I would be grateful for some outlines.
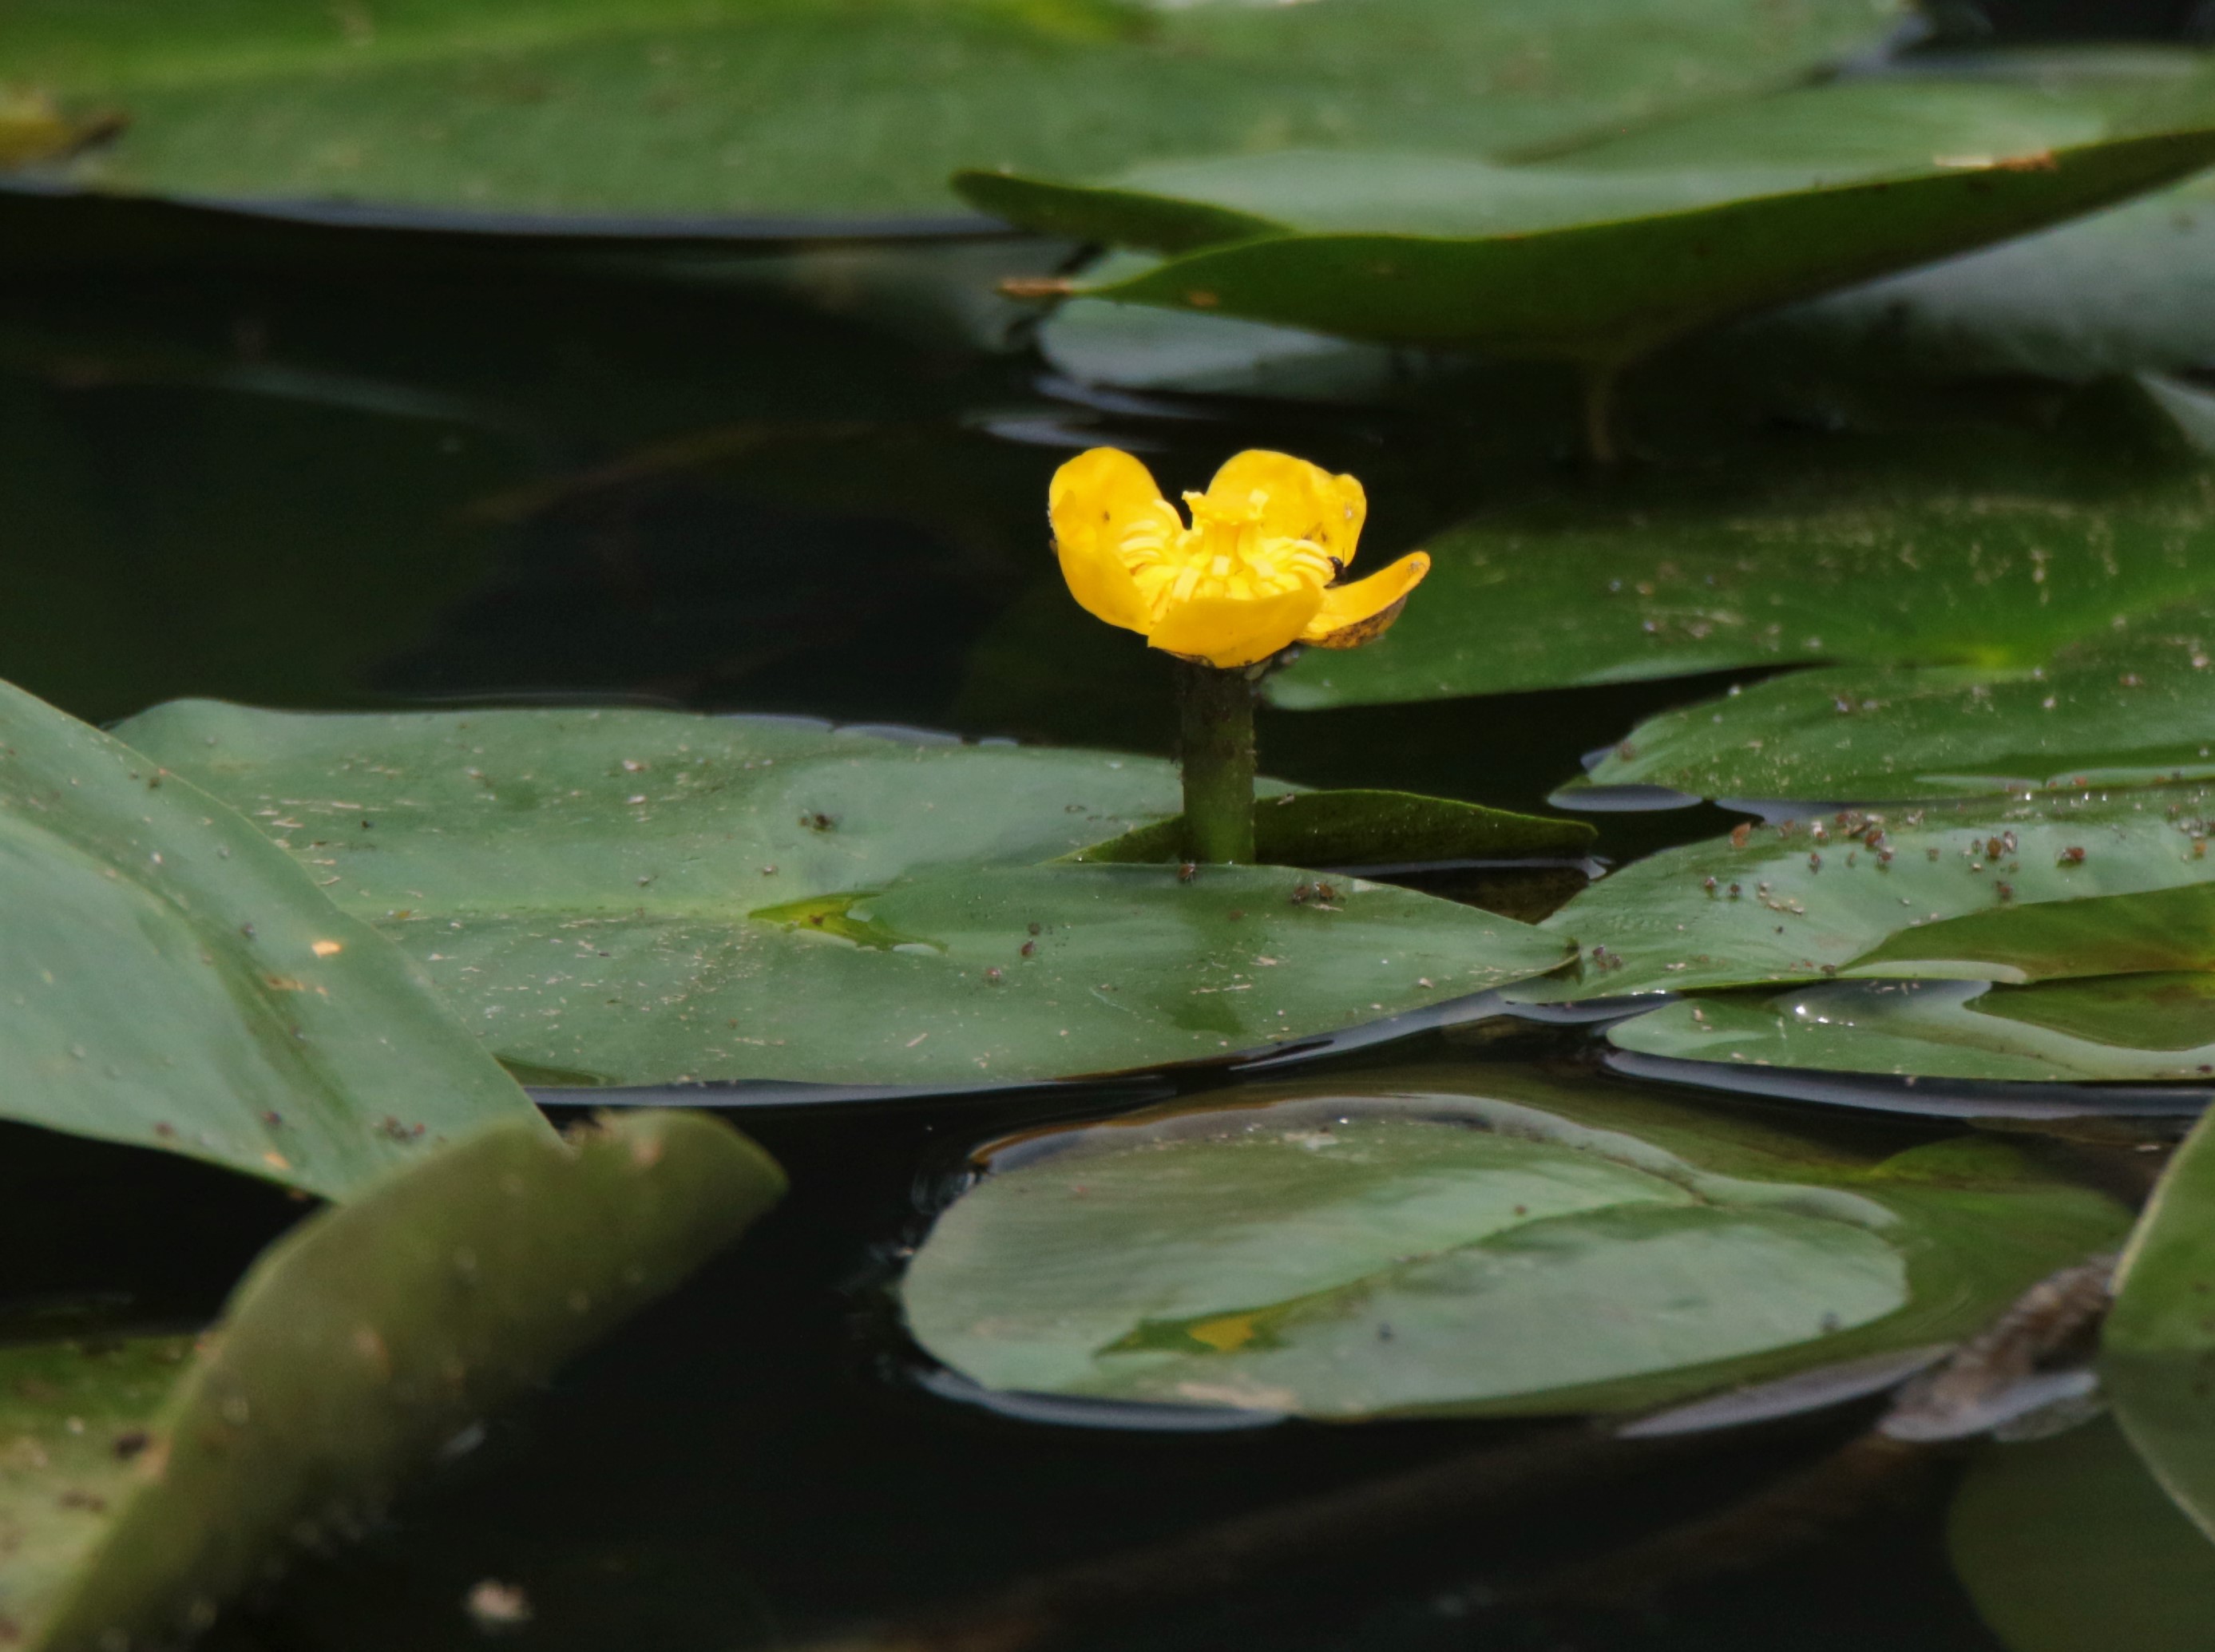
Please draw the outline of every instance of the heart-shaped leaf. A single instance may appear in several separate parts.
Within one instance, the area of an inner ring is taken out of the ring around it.
[[[1518,1414],[1633,1409],[1839,1360],[1941,1341],[1971,1330],[2044,1271],[2112,1239],[2127,1219],[2103,1197],[2046,1179],[1996,1141],[1942,1143],[1877,1161],[1771,1127],[1627,1092],[1598,1093],[1506,1067],[1406,1070],[1386,1093],[1314,1085],[1019,1139],[983,1153],[985,1175],[939,1218],[900,1286],[909,1325],[926,1350],[990,1388],[1347,1417],[1420,1412]]]
[[[77,1652],[158,1642],[205,1627],[217,1604],[261,1576],[290,1544],[355,1530],[451,1438],[678,1281],[776,1201],[785,1184],[778,1167],[742,1137],[703,1115],[637,1114],[566,1142],[508,1120],[377,1184],[353,1202],[310,1219],[267,1252],[236,1290],[215,1332],[200,1341],[160,1337],[106,1346],[20,1346],[0,1352],[0,1421],[13,1444],[0,1473],[0,1510],[17,1538],[0,1561],[9,1638],[40,1652]]]
[[[1272,868],[1205,868],[1187,882],[1174,867],[1036,866],[1175,808],[1175,771],[1159,760],[876,735],[792,722],[628,711],[508,711],[433,715],[316,717],[181,702],[132,721],[130,734],[218,789],[304,861],[333,869],[333,895],[375,922],[420,960],[462,1019],[514,1066],[615,1084],[762,1078],[859,1084],[946,1084],[1040,1079],[1204,1057],[1330,1032],[1544,972],[1563,961],[1566,942],[1513,921],[1396,888]]]
[[[1730,836],[1654,854],[1587,887],[1543,925],[1578,940],[1585,952],[1580,977],[1516,989],[1516,995],[1601,998],[1648,992],[1827,979],[1844,971],[1900,977],[1923,973],[1918,959],[1894,961],[1877,950],[1920,955],[1924,926],[2004,909],[2026,914],[2053,903],[2193,888],[2215,881],[2215,862],[2205,855],[2210,794],[2200,787],[2098,799],[2046,797],[1936,805],[1907,810],[1822,812],[1803,820],[1741,826]]]
[[[0,909],[7,912],[8,943],[0,948],[0,1060],[11,1076],[0,1094],[0,1115],[76,1133],[174,1151],[335,1197],[445,1137],[508,1115],[542,1129],[526,1097],[439,1004],[423,974],[371,927],[330,905],[310,875],[216,799],[150,758],[13,688],[0,685]]]

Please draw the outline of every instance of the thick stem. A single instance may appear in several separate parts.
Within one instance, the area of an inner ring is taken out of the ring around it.
[[[1180,754],[1182,765],[1187,854],[1196,862],[1253,863],[1254,853],[1253,806],[1255,762],[1251,682],[1245,672],[1186,661],[1179,662],[1181,718]]]

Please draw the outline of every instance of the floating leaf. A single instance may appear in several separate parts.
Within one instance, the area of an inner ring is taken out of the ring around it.
[[[2215,1291],[2215,1121],[2205,1115],[2163,1170],[2116,1272],[2116,1299],[2102,1330],[2101,1363],[2102,1382],[2123,1430],[2160,1483],[2205,1533],[2215,1538],[2215,1394],[2206,1378],[2215,1357],[2215,1324],[2208,1306]]]
[[[1088,1128],[1034,1133],[985,1151],[987,1174],[940,1217],[900,1287],[910,1329],[930,1354],[988,1387],[1035,1392],[1268,1409],[1339,1419],[1413,1412],[1529,1413],[1634,1409],[1873,1353],[1924,1345],[1970,1330],[2044,1271],[2109,1240],[2127,1219],[2104,1198],[2043,1178],[2011,1149],[1985,1140],[1936,1144],[1877,1162],[1767,1125],[1629,1093],[1568,1087],[1522,1069],[1407,1069],[1383,1095],[1314,1084],[1212,1108],[1166,1108]]]
[[[964,172],[956,186],[985,209],[1047,232],[1159,249],[1174,255],[1148,271],[1074,289],[1092,297],[1230,316],[1353,338],[1614,365],[1725,318],[1977,247],[2077,215],[2181,177],[2215,160],[2215,136],[2204,107],[2171,95],[2133,114],[2116,112],[2110,98],[2088,97],[2081,107],[2038,101],[2011,129],[2023,147],[1997,152],[1950,147],[1902,164],[1895,139],[1858,163],[1794,164],[1789,136],[1769,166],[1767,138],[1748,141],[1736,111],[1672,127],[1670,160],[1610,169],[1580,150],[1549,167],[1505,167],[1440,155],[1292,152],[1144,168],[1118,185],[1084,186],[1008,173]],[[1834,121],[1835,101],[1818,90],[1773,100],[1748,112],[1766,134]],[[1937,122],[1980,139],[1997,122]],[[1828,157],[1840,147],[1827,129],[1811,147]],[[2013,89],[1991,88],[1980,95],[2016,99]]]
[[[1200,1059],[1334,1032],[1542,973],[1564,960],[1562,940],[1502,917],[1352,877],[1332,880],[1326,899],[1304,874],[1275,868],[1206,868],[1187,884],[1170,866],[979,868],[747,912],[660,906],[642,917],[617,910],[620,889],[568,881],[504,911],[439,907],[383,926],[430,968],[456,1010],[504,1060],[632,1084],[756,1077],[854,1084],[966,1084],[1034,1080]]]
[[[789,899],[875,887],[932,868],[1040,863],[1175,812],[1181,794],[1173,764],[1108,752],[979,745],[922,731],[841,729],[810,718],[718,716],[631,709],[512,709],[450,714],[300,715],[180,700],[127,720],[120,733],[219,792],[301,857],[330,863],[334,895],[380,917],[438,907],[481,912],[532,903],[554,887],[592,888],[611,911],[731,915]]]
[[[1154,759],[893,738],[787,722],[642,712],[512,711],[390,717],[311,717],[182,702],[132,720],[131,734],[218,789],[310,863],[328,860],[341,876],[330,893],[377,923],[421,961],[459,1015],[505,1061],[621,1083],[751,1078],[921,1084],[1041,1079],[1202,1057],[1332,1031],[1544,972],[1566,955],[1561,938],[1458,905],[1347,877],[1327,882],[1285,869],[1206,868],[1187,883],[1172,868],[1034,866],[1175,807],[1174,769]]]
[[[2121,206],[1975,253],[1832,294],[1750,322],[1733,341],[1742,349],[1788,355],[1816,368],[1834,364],[1926,381],[2033,374],[2073,381],[2119,372],[2191,370],[2215,355],[2215,325],[2200,298],[2215,258],[2215,181],[2202,175]]]
[[[2169,1502],[2111,1421],[2103,1418],[2054,1438],[1986,1448],[1975,1459],[1954,1497],[1947,1520],[1947,1547],[1957,1575],[1984,1620],[2011,1652],[2204,1652],[2215,1612],[2215,1549]]]
[[[1706,998],[1673,1003],[1610,1028],[1609,1042],[1633,1053],[1712,1063],[1976,1080],[2144,1083],[2215,1081],[2215,975],[2144,974],[2010,986],[1975,980],[1842,980],[1758,998]]]
[[[2175,889],[2007,906],[1945,920],[1894,935],[1843,973],[1988,980],[2017,984],[2058,978],[2215,970],[2215,882]]]
[[[1581,978],[1517,992],[1591,997],[1822,979],[1861,964],[1864,973],[1912,976],[1918,968],[1870,956],[1881,947],[1916,954],[1922,927],[2004,907],[2028,914],[2040,905],[2192,887],[2215,881],[2215,862],[2202,853],[2211,795],[2200,787],[2157,792],[1954,803],[1903,810],[1817,812],[1807,819],[1739,827],[1732,836],[1660,851],[1590,886],[1543,925],[1578,940],[1586,950]]]
[[[0,1351],[0,1423],[13,1443],[0,1471],[0,1513],[16,1538],[0,1563],[9,1637],[41,1652],[83,1652],[204,1629],[217,1603],[255,1580],[287,1543],[355,1528],[455,1435],[676,1283],[776,1202],[785,1184],[778,1167],[742,1137],[703,1115],[637,1114],[565,1144],[519,1121],[505,1121],[308,1221],[267,1252],[234,1293],[218,1330],[199,1342],[164,1337],[107,1346],[27,1346]]]
[[[1404,792],[1357,789],[1285,793],[1258,800],[1255,810],[1255,856],[1262,863],[1298,866],[1380,865],[1515,857],[1575,855],[1589,846],[1596,832],[1585,822],[1533,816]],[[1183,856],[1183,821],[1181,816],[1077,851],[1067,859],[1087,863],[1180,861]]]
[[[1624,476],[1601,490],[1552,478],[1502,482],[1481,516],[1424,542],[1434,564],[1422,594],[1385,639],[1362,651],[1307,655],[1267,684],[1273,704],[1302,709],[1609,683],[1759,666],[1838,662],[1970,665],[1969,683],[2006,680],[2009,669],[2043,666],[2067,645],[2092,639],[2101,655],[2123,648],[2112,627],[2206,592],[2215,583],[2215,522],[2204,463],[2143,391],[2115,386],[2075,396],[2051,432],[1988,422],[1734,449],[1725,464],[1683,464]],[[1675,772],[1730,745],[1694,714],[1672,715],[1633,734],[1605,772],[1641,771],[1654,758]],[[1866,672],[1768,686],[1806,722],[1849,691],[1872,697]],[[1768,777],[1764,751],[1711,758]],[[2095,678],[2086,685],[2085,727],[2105,711]],[[1719,708],[1733,732],[1750,716],[1742,696]],[[1933,708],[1930,724],[1949,732],[1960,718]],[[2072,714],[2040,709],[2040,728]]]
[[[44,1127],[180,1152],[332,1196],[433,1144],[504,1115],[537,1121],[527,1098],[436,1002],[423,974],[371,927],[333,907],[304,870],[222,804],[148,757],[17,690],[0,685],[0,908],[8,912],[8,943],[0,949],[0,1059],[9,1072],[0,1115]]]
[[[2215,721],[2215,618],[2204,599],[2144,614],[2118,617],[2104,635],[2063,648],[2046,667],[1835,668],[1785,675],[1647,721],[1591,768],[1588,785],[1654,784],[1705,795],[1879,802],[1997,793],[2156,785],[2215,777],[2207,730]]]
[[[113,150],[75,175],[96,188],[282,202],[333,200],[439,207],[477,218],[489,211],[617,214],[635,230],[648,214],[946,212],[945,177],[959,165],[1005,162],[1093,173],[1157,156],[1239,150],[1259,143],[1364,145],[1385,138],[1473,154],[1784,81],[1882,30],[1862,0],[1812,0],[1782,13],[1751,1],[1615,0],[1569,10],[1537,4],[1471,7],[1455,0],[1336,0],[1316,7],[1143,6],[1109,0],[851,0],[834,4],[721,0],[582,0],[520,9],[498,0],[304,13],[279,0],[185,11],[150,0],[128,0],[90,12],[58,0],[10,7],[0,43],[10,74],[127,107],[132,126]]]

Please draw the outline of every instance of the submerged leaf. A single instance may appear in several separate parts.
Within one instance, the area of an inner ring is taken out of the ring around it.
[[[1525,1414],[1634,1408],[1962,1334],[2049,1268],[2110,1239],[2127,1219],[2101,1196],[2043,1179],[2010,1150],[1989,1141],[1928,1146],[1877,1162],[1769,1127],[1625,1092],[1572,1089],[1518,1068],[1408,1070],[1384,1093],[1313,1084],[1223,1105],[1167,1108],[1085,1129],[1036,1133],[983,1151],[985,1176],[940,1217],[900,1287],[910,1329],[930,1354],[986,1386],[1007,1390],[1274,1410],[1340,1419],[1414,1412]]]
[[[2215,1539],[2215,1393],[2206,1377],[2215,1356],[2215,1318],[2210,1318],[2210,1300],[2215,1298],[2215,1115],[2204,1115],[2164,1169],[2116,1272],[2114,1304],[2101,1333],[2101,1380],[2123,1430],[2160,1483],[2206,1534]]]
[[[1953,1502],[1947,1520],[1946,1544],[1956,1573],[1985,1622],[2012,1652],[2204,1652],[2215,1606],[2215,1547],[2178,1512],[2109,1420],[2101,1419],[2055,1438],[1987,1447],[1976,1458]]]
[[[316,886],[330,881],[326,867],[298,864],[224,805],[150,758],[13,688],[0,685],[0,903],[9,930],[0,950],[0,1116],[140,1146],[166,1149],[334,1197],[445,1139],[506,1115],[542,1129],[525,1095],[437,1003],[425,976],[370,926],[335,909]]]
[[[516,1121],[497,1125],[307,1222],[267,1252],[235,1292],[218,1329],[199,1342],[164,1337],[109,1346],[30,1346],[0,1351],[0,1425],[14,1442],[0,1471],[0,1512],[15,1538],[0,1563],[9,1637],[42,1652],[90,1652],[204,1629],[217,1604],[260,1576],[286,1545],[357,1528],[450,1439],[679,1280],[776,1202],[785,1185],[777,1167],[741,1136],[698,1115],[645,1114],[564,1144]]]

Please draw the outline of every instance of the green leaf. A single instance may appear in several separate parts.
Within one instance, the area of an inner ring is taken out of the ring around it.
[[[1859,959],[1845,973],[1986,980],[2018,984],[2057,978],[2215,970],[2215,882],[2175,889],[2008,906],[1946,919],[1895,935]]]
[[[2114,625],[2208,591],[2215,533],[2205,464],[2146,391],[2115,385],[2075,396],[2051,431],[1992,421],[1730,447],[1702,461],[1626,473],[1599,489],[1543,474],[1504,479],[1482,515],[1427,540],[1433,569],[1390,634],[1363,650],[1310,654],[1267,681],[1271,703],[1298,710],[1620,682],[1752,666],[1837,662],[1965,665],[1991,672],[2044,666],[2070,643],[2109,644]],[[1694,740],[1691,716],[1651,722],[1605,770],[1614,777],[1651,759],[1654,738]],[[1813,685],[1752,690],[1828,712]],[[1741,697],[1721,707],[1729,729],[1750,713]],[[1684,418],[1684,409],[1654,402],[1653,419]],[[1729,760],[1753,770],[1758,752]],[[1860,674],[1821,682],[1862,685]]]
[[[1783,82],[1882,32],[1863,0],[1811,0],[1782,14],[1753,0],[1614,0],[1568,10],[1527,0],[1473,8],[1457,0],[1337,0],[1323,7],[1146,6],[1103,0],[397,0],[334,13],[268,0],[188,9],[133,0],[89,9],[58,0],[10,6],[0,40],[12,79],[127,111],[128,129],[69,175],[99,189],[285,201],[336,199],[461,209],[629,214],[946,211],[945,178],[958,165],[1010,163],[1090,174],[1148,158],[1306,144],[1357,146],[1390,140],[1476,154]]]
[[[1310,875],[1275,868],[1206,868],[1188,885],[1169,866],[980,868],[745,912],[659,906],[644,917],[617,910],[623,891],[608,886],[550,886],[522,910],[447,918],[444,906],[384,928],[431,968],[455,1010],[505,1061],[591,1073],[620,1084],[752,1078],[860,1084],[971,1085],[1081,1075],[1204,1058],[1334,1032],[1542,973],[1564,961],[1562,941],[1504,918],[1352,877],[1335,880],[1332,901],[1303,896]]]
[[[1173,764],[1108,752],[968,744],[932,733],[840,728],[809,718],[700,715],[631,709],[511,709],[447,714],[303,715],[187,700],[158,706],[119,726],[119,733],[224,796],[302,858],[330,863],[333,896],[382,918],[442,910],[451,918],[533,904],[556,890],[595,890],[611,910],[727,915],[797,897],[876,887],[927,869],[1041,862],[1176,812],[1181,792]]]
[[[651,1112],[560,1142],[517,1120],[493,1126],[304,1223],[264,1254],[234,1293],[217,1330],[205,1339],[154,1338],[110,1345],[27,1346],[0,1351],[0,1428],[14,1443],[0,1475],[0,1515],[17,1537],[0,1564],[9,1637],[40,1652],[84,1652],[203,1629],[218,1603],[258,1578],[289,1544],[355,1530],[456,1434],[677,1283],[775,1203],[785,1187],[778,1167],[743,1137],[703,1115]]]
[[[1286,153],[1147,169],[1104,188],[971,171],[955,180],[970,200],[1029,227],[1168,250],[1173,255],[1146,272],[1074,289],[1090,297],[1237,316],[1359,339],[1614,365],[1726,318],[1999,241],[2171,182],[2215,160],[2206,111],[2172,90],[2139,113],[2119,113],[2112,95],[2055,109],[2048,100],[2014,128],[2033,144],[2009,152],[1955,146],[1906,157],[1888,140],[1867,157],[1792,165],[1789,140],[1776,165],[1742,128],[1752,119],[1766,132],[1833,119],[1828,91],[1803,92],[1673,129],[1676,151],[1659,169],[1606,169],[1575,153],[1556,166],[1511,168],[1440,155]],[[1942,120],[1973,144],[1998,122]],[[1957,99],[2015,98],[2014,89],[1955,89]],[[1827,131],[1810,148],[1829,157],[1839,146]]]
[[[1592,767],[1585,785],[1654,784],[1703,795],[1878,802],[1996,794],[2154,786],[2215,777],[2206,729],[2215,717],[2215,672],[2209,669],[2215,617],[2204,599],[2145,614],[2118,615],[2104,634],[2062,648],[2048,666],[1822,669],[1776,677],[1729,696],[1664,714],[1641,724]]]
[[[1255,810],[1255,853],[1261,863],[1299,866],[1379,865],[1514,857],[1574,855],[1587,849],[1597,832],[1586,822],[1533,816],[1406,792],[1353,789],[1282,794],[1257,800]],[[1183,859],[1183,823],[1182,815],[1077,851],[1065,858],[1077,863],[1160,863]]]
[[[1852,1357],[1942,1341],[1973,1329],[2046,1269],[2113,1238],[2128,1219],[2103,1197],[2045,1178],[2012,1150],[1985,1139],[1937,1144],[1881,1160],[1742,1118],[1492,1066],[1398,1071],[1388,1096],[1316,1084],[1015,1139],[984,1154],[989,1172],[939,1218],[900,1287],[910,1329],[933,1355],[991,1388],[1133,1400],[1244,1407],[1340,1419],[1414,1412],[1525,1414],[1638,1408]]]
[[[1297,870],[1209,868],[1187,883],[1171,868],[1036,866],[1175,808],[1175,770],[1157,759],[891,738],[782,721],[628,711],[506,711],[431,715],[314,717],[181,702],[132,721],[130,734],[206,780],[310,864],[328,861],[341,876],[330,894],[377,924],[420,961],[457,1013],[504,1061],[621,1084],[756,1078],[915,1085],[1029,1080],[1155,1065],[1328,1033],[1544,972],[1566,956],[1561,938],[1452,903],[1345,877],[1322,898]]]
[[[2215,254],[2215,181],[2202,175],[2105,212],[1968,255],[1836,293],[1751,322],[1735,340],[1742,348],[1792,357],[1807,368],[1889,373],[1912,380],[1992,378],[2024,373],[2077,381],[2107,372],[2189,370],[2215,354],[2215,322],[2200,300]]]
[[[1920,966],[1869,958],[1880,946],[1916,953],[1922,926],[2003,907],[2029,915],[2045,904],[2189,888],[2215,881],[2215,863],[2202,854],[2211,795],[2202,787],[2091,800],[2044,797],[1935,805],[1909,810],[1816,812],[1806,820],[1743,826],[1732,836],[1664,851],[1636,862],[1582,891],[1543,925],[1580,942],[1586,958],[1581,978],[1553,989],[1520,988],[1516,995],[1608,997],[1651,992],[1824,979],[1859,964],[1869,974],[1920,974]]]
[[[2215,1075],[2215,975],[2141,974],[2011,986],[1974,980],[1841,980],[1768,996],[1679,1001],[1609,1028],[1609,1042],[1632,1053],[1699,1061],[1836,1072],[1884,1073],[1972,1080],[2207,1084]]]
[[[137,751],[13,688],[0,685],[0,906],[8,915],[8,943],[0,949],[0,1060],[10,1076],[0,1096],[0,1116],[139,1146],[163,1148],[335,1196],[437,1141],[504,1115],[537,1121],[527,1098],[438,1004],[424,975],[371,928],[332,906],[310,875],[214,798]]]
[[[2156,1477],[2203,1532],[2215,1538],[2215,1397],[2206,1375],[2215,1357],[2215,1325],[2208,1306],[2215,1291],[2215,1121],[2205,1114],[2168,1164],[2140,1218],[2116,1274],[2116,1299],[2102,1330],[2101,1376],[2120,1424]]]
[[[2205,1652],[2215,1612],[2215,1549],[2169,1501],[2110,1420],[2103,1418],[2052,1439],[1985,1448],[1978,1455],[1954,1496],[1947,1520],[1947,1546],[1957,1575],[1984,1620],[2011,1652]]]

